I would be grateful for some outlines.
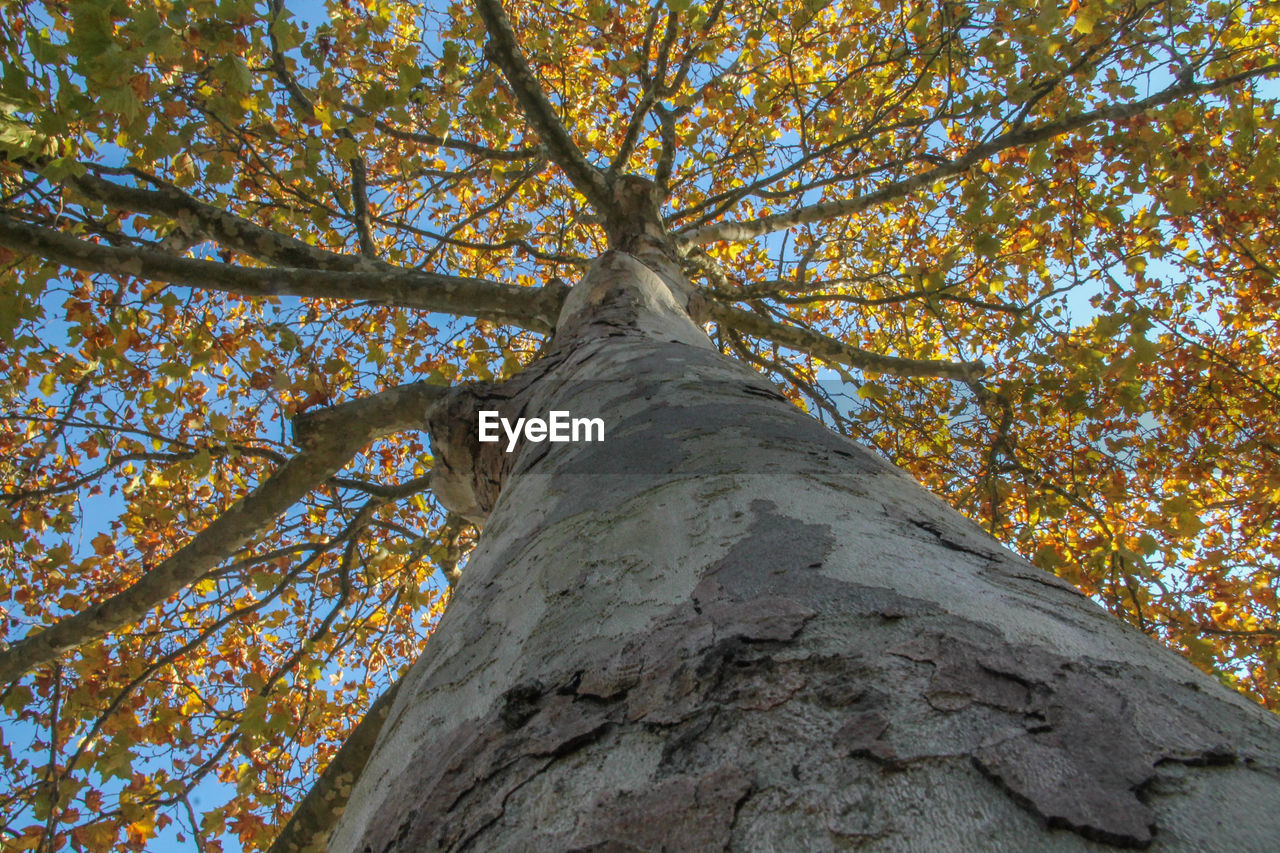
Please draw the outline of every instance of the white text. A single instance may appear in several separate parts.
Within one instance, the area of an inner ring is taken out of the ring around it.
[[[551,410],[546,418],[518,418],[513,422],[503,417],[495,410],[479,410],[478,433],[479,441],[488,443],[501,441],[500,429],[507,439],[505,452],[510,453],[515,449],[522,434],[526,441],[535,442],[550,441],[555,443],[603,441],[605,428],[603,418],[573,418],[570,412],[563,410]]]

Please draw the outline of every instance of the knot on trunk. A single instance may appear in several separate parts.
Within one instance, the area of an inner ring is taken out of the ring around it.
[[[501,388],[490,383],[475,383],[452,388],[428,410],[425,426],[430,436],[433,458],[430,480],[431,489],[441,505],[478,526],[482,525],[494,506],[512,461],[512,455],[504,453],[502,443],[483,443],[479,441],[478,418],[481,410],[498,410],[505,416],[511,416],[512,400]]]
[[[514,377],[500,383],[477,382],[451,387],[427,409],[425,428],[430,436],[433,458],[429,485],[442,506],[480,527],[495,505],[499,495],[520,454],[510,451],[510,439],[505,426],[497,430],[497,440],[493,440],[495,420],[516,424],[529,412],[538,408],[545,400],[539,400],[539,390],[545,390],[547,377],[563,362],[563,357],[552,355],[535,361]],[[489,418],[489,441],[480,441],[480,416],[485,411],[497,412]]]

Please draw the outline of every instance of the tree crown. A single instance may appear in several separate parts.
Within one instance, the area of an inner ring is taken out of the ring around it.
[[[1269,2],[826,2],[420,3],[343,0],[304,10],[277,0],[131,4],[106,0],[30,0],[0,10],[0,216],[3,497],[3,709],[28,739],[0,746],[0,768],[10,781],[3,830],[30,848],[139,849],[168,822],[261,847],[375,697],[420,650],[477,531],[441,510],[425,487],[431,462],[419,416],[446,384],[513,377],[538,357],[568,288],[602,251],[655,244],[683,269],[714,344],[774,378],[799,406],[874,447],[1021,552],[1269,708],[1280,702],[1277,649],[1278,311],[1277,5]],[[235,788],[235,796],[197,815],[190,791],[210,777]]]

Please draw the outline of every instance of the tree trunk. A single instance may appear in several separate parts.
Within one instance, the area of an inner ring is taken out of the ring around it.
[[[515,850],[1082,850],[1124,848],[1275,851],[1280,831],[1280,721],[1101,610],[1065,583],[1017,558],[897,469],[796,410],[759,376],[716,352],[686,312],[689,289],[658,251],[604,255],[566,302],[551,355],[526,375],[437,409],[432,418],[439,494],[475,519],[487,516],[483,537],[423,658],[405,678],[383,733],[330,844],[332,851]],[[513,454],[474,442],[476,405],[535,416],[556,409],[606,420],[604,443],[526,443]]]

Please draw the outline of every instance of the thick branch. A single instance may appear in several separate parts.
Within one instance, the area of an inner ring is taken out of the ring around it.
[[[139,213],[166,216],[182,223],[191,223],[201,233],[226,248],[260,260],[282,266],[340,271],[368,269],[373,266],[367,259],[328,251],[309,245],[301,240],[284,235],[197,199],[169,184],[153,190],[125,186],[91,175],[85,175],[66,182],[88,198],[112,207]]]
[[[663,198],[668,196],[678,142],[676,136],[675,116],[672,112],[663,108],[660,104],[656,104],[654,108],[657,112],[660,122],[660,134],[661,146],[655,169],[654,182]]]
[[[961,174],[982,161],[1004,150],[1045,141],[1099,122],[1123,120],[1176,100],[1225,88],[1240,82],[1280,71],[1280,64],[1274,64],[1205,83],[1181,82],[1147,98],[1130,103],[1106,106],[1075,116],[1006,132],[933,169],[885,185],[873,192],[853,197],[807,205],[790,212],[777,214],[743,222],[723,222],[694,229],[682,235],[678,242],[683,247],[723,240],[744,241],[799,225],[810,224],[856,213],[908,195],[939,180]]]
[[[0,212],[0,245],[19,253],[34,255],[71,268],[101,273],[137,276],[145,279],[253,297],[286,296],[361,301],[469,316],[514,324],[538,331],[550,330],[566,291],[562,288],[522,288],[482,279],[456,277],[392,267],[366,271],[335,271],[288,268],[246,268],[218,262],[186,258],[151,249],[114,247],[84,241],[58,230],[24,223]]]
[[[871,373],[883,373],[906,377],[932,377],[963,381],[971,381],[981,376],[985,370],[983,362],[952,362],[904,358],[877,354],[851,346],[831,337],[818,332],[775,322],[765,317],[708,299],[702,307],[707,318],[741,332],[807,353],[822,360],[847,366]]]
[[[377,252],[369,222],[369,201],[367,189],[367,168],[363,156],[357,156],[348,161],[352,172],[351,188],[352,200],[352,214],[356,224],[361,253],[363,257],[376,258]],[[354,136],[344,128],[341,133],[354,142]]]
[[[827,280],[797,281],[784,279],[746,284],[731,290],[713,290],[710,295],[723,301],[736,302],[754,299],[770,299],[785,305],[803,305],[818,302],[843,302],[864,307],[895,305],[915,300],[935,300],[962,304],[983,310],[1020,315],[1026,312],[1026,307],[1012,304],[986,301],[962,294],[952,293],[948,291],[962,282],[958,282],[933,288],[918,288],[878,297],[866,297],[849,294],[828,292],[826,288],[873,281],[883,281],[890,284],[899,282],[896,277],[884,273],[853,278],[840,278]]]
[[[327,840],[344,808],[351,790],[361,773],[388,716],[401,682],[397,682],[376,700],[300,803],[269,849],[267,853],[308,853],[325,850]]]
[[[574,186],[603,214],[612,203],[604,173],[588,162],[571,137],[533,72],[523,57],[511,25],[499,0],[477,0],[476,6],[489,36],[484,52],[502,71],[526,117],[545,145],[548,156],[563,169]]]
[[[623,140],[615,156],[608,169],[608,175],[616,175],[623,169],[634,150],[644,126],[644,122],[654,104],[655,96],[651,89],[646,89],[641,95],[627,127]]]
[[[422,382],[415,382],[386,389],[375,394],[327,407],[308,411],[294,417],[292,424],[295,443],[305,449],[319,448],[335,433],[340,434],[359,428],[363,430],[365,442],[390,434],[420,427],[424,421],[427,407],[446,392],[446,387]]]
[[[252,492],[239,500],[177,551],[138,579],[133,585],[101,603],[21,639],[0,653],[0,684],[10,683],[30,670],[57,659],[63,653],[133,623],[149,611],[195,581],[274,525],[275,519],[342,468],[363,446],[377,437],[423,423],[427,404],[445,391],[440,387],[418,383],[396,388],[327,410],[309,414],[295,427],[302,450],[275,471]]]

